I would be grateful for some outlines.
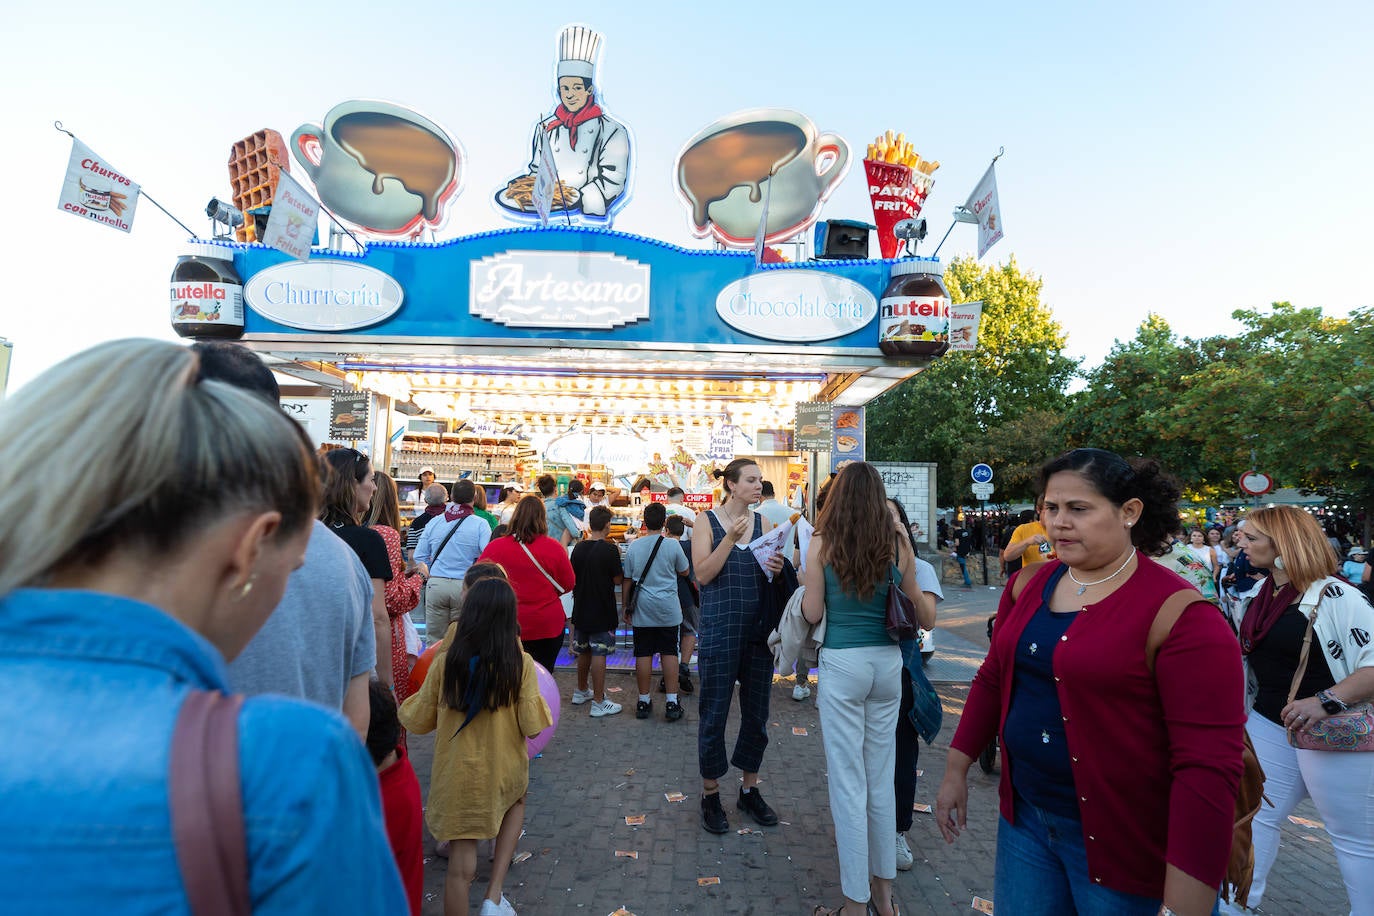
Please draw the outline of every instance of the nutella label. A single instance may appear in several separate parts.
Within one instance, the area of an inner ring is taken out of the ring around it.
[[[171,321],[176,322],[194,322],[243,326],[243,310],[242,287],[236,284],[196,281],[174,282],[170,284]]]
[[[949,335],[950,299],[940,296],[893,296],[882,298],[879,303],[879,342],[948,344]]]

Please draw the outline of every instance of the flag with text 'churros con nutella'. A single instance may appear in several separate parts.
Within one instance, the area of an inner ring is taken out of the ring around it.
[[[72,150],[59,201],[59,209],[85,219],[130,233],[139,194],[139,185],[96,155],[92,150],[74,137]]]

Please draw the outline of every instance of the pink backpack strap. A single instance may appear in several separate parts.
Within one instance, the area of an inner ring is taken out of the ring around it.
[[[238,717],[245,697],[212,691],[192,690],[180,709],[174,730],[170,759],[170,799],[173,835],[179,867],[193,916],[248,916],[251,912],[248,879],[247,854],[239,769]]]

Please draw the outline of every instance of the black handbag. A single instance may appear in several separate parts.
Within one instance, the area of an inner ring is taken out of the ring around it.
[[[890,568],[889,573],[889,592],[887,600],[885,623],[889,635],[896,641],[915,639],[919,628],[917,623],[916,610],[912,600],[900,589],[900,581],[893,576]]]
[[[664,540],[664,536],[660,535],[659,540],[652,549],[643,571],[639,578],[631,582],[627,599],[624,604],[623,616],[628,619],[632,616],[637,606],[638,597],[641,583],[645,580],[652,566],[657,553]]]

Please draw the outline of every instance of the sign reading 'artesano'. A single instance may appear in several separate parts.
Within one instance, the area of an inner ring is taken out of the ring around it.
[[[877,301],[871,292],[859,284],[845,278],[816,271],[787,269],[767,271],[749,276],[728,285],[717,295],[716,310],[725,322],[742,331],[768,340],[792,342],[815,342],[839,337],[862,329],[877,316]]]
[[[244,298],[253,309],[264,317],[283,325],[307,330],[336,331],[356,329],[375,324],[393,315],[401,306],[404,298],[401,286],[395,279],[380,270],[353,262],[317,259],[306,262],[288,262],[268,268],[254,275],[244,287]]]
[[[650,269],[646,264],[607,252],[508,251],[473,262],[470,283],[470,313],[510,327],[546,327],[607,330],[649,317]]]

